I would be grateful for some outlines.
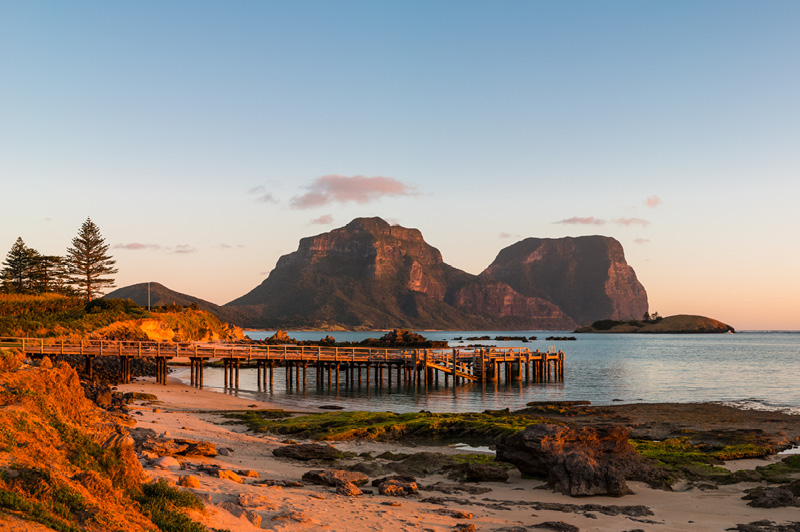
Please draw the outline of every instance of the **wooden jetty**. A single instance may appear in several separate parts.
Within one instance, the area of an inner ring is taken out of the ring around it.
[[[188,361],[190,366],[190,383],[202,388],[204,380],[204,367],[211,363],[222,363],[224,370],[224,387],[239,388],[239,369],[256,368],[259,387],[272,387],[276,368],[283,368],[287,388],[306,388],[309,370],[315,371],[317,385],[339,386],[341,381],[350,386],[365,384],[369,388],[371,380],[381,387],[385,381],[390,388],[395,374],[397,384],[419,386],[439,385],[441,377],[445,386],[475,382],[562,382],[564,378],[564,353],[551,346],[546,352],[524,348],[435,348],[428,349],[308,346],[296,345],[269,345],[245,342],[231,343],[130,341],[40,338],[0,338],[0,346],[19,346],[29,357],[79,355],[85,357],[85,373],[92,379],[94,360],[98,357],[119,357],[120,382],[131,382],[131,362],[136,359],[154,359],[156,363],[156,381],[166,385],[168,361]]]

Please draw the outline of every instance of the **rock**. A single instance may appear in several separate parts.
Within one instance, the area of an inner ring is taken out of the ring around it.
[[[418,486],[414,477],[406,476],[392,476],[374,480],[371,485],[378,487],[380,495],[393,496],[400,496],[404,497],[418,493]]]
[[[243,477],[252,478],[259,478],[259,473],[253,470],[237,470],[236,473],[241,476]]]
[[[762,520],[745,524],[738,524],[736,528],[730,528],[726,530],[732,530],[740,532],[800,532],[800,522],[790,522],[783,524],[778,524],[769,520]]]
[[[298,522],[303,523],[307,523],[311,521],[302,512],[294,510],[289,511],[283,512],[272,517],[272,521],[278,521],[285,520]]]
[[[178,454],[196,456],[203,456],[212,457],[217,456],[217,452],[215,444],[209,442],[186,439],[175,439],[174,441],[177,445],[186,447]]]
[[[336,489],[337,494],[350,497],[362,495],[362,492],[357,485],[351,482],[342,482],[337,484]]]
[[[218,449],[217,450],[218,455],[225,456],[230,456],[234,450],[226,447],[222,447]]]
[[[800,498],[796,497],[792,491],[787,486],[773,487],[759,487],[748,490],[748,494],[741,498],[745,500],[749,500],[748,505],[753,507],[764,508],[774,508],[796,506],[800,506]]]
[[[453,517],[457,519],[472,519],[474,514],[460,510],[448,509],[437,509],[436,513]]]
[[[316,484],[320,484],[330,486],[336,486],[343,483],[352,483],[358,486],[366,484],[369,480],[368,476],[362,473],[343,470],[311,470],[302,475],[302,480]]]
[[[156,467],[163,469],[180,468],[180,464],[175,458],[168,456],[164,456],[155,461],[153,465]]]
[[[113,396],[110,390],[108,390],[99,393],[94,400],[99,407],[104,408],[111,406],[113,401]]]
[[[261,527],[262,517],[258,514],[250,510],[241,507],[235,503],[229,501],[225,501],[219,505],[219,506],[238,518],[244,516],[254,527],[259,528]]]
[[[433,484],[418,487],[422,491],[438,491],[446,494],[465,493],[476,495],[487,493],[492,491],[492,488],[461,484],[438,482]]]
[[[237,499],[237,504],[242,507],[249,508],[262,508],[266,507],[272,509],[273,505],[266,497],[245,492],[246,493],[240,493]]]
[[[530,528],[553,530],[559,532],[579,532],[580,530],[578,527],[561,521],[549,521],[533,525]]]
[[[489,464],[471,463],[457,469],[451,474],[451,478],[467,482],[506,482],[509,477],[507,470],[498,466]]]
[[[454,526],[454,529],[460,532],[475,532],[476,528],[474,524],[468,523],[459,523]]]
[[[192,488],[200,488],[201,486],[199,479],[193,475],[189,475],[185,476],[181,476],[178,481],[178,485],[185,487]]]
[[[215,472],[218,478],[230,480],[234,482],[240,483],[244,483],[243,479],[236,474],[232,471],[224,469],[220,469]]]
[[[497,445],[497,460],[513,463],[525,474],[548,477],[548,484],[556,491],[575,496],[607,495],[620,496],[630,493],[625,479],[644,478],[651,469],[629,443],[627,430],[621,426],[605,425],[574,427],[548,424],[535,424],[520,432],[499,441]]]
[[[333,460],[342,458],[342,453],[334,448],[332,445],[326,444],[308,443],[310,444],[297,444],[282,446],[277,448],[272,451],[273,455],[277,457],[283,457],[292,459],[305,461],[314,460]]]

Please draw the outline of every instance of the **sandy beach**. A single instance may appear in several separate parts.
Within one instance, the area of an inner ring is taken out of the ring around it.
[[[154,459],[141,456],[141,462],[150,476],[177,483],[181,478],[193,474],[199,481],[199,487],[189,488],[206,501],[206,511],[192,516],[210,527],[235,531],[265,530],[395,531],[448,531],[471,526],[480,531],[558,529],[541,524],[559,522],[575,526],[582,531],[721,531],[738,525],[766,519],[780,523],[799,520],[797,508],[760,509],[748,506],[742,498],[743,490],[758,485],[743,483],[711,489],[693,489],[669,492],[652,489],[641,483],[628,483],[635,493],[621,498],[603,497],[573,498],[542,489],[542,481],[523,479],[515,468],[507,482],[486,482],[474,485],[491,489],[481,495],[462,492],[448,494],[421,488],[438,482],[453,485],[453,481],[439,475],[416,479],[421,487],[419,494],[408,497],[382,496],[367,483],[363,495],[352,497],[338,495],[333,488],[306,483],[293,487],[280,484],[300,482],[303,473],[321,466],[273,456],[272,450],[282,445],[283,438],[248,432],[244,426],[229,424],[220,413],[227,410],[274,409],[280,406],[191,387],[171,377],[166,387],[146,379],[119,386],[118,391],[151,393],[159,397],[156,404],[138,401],[128,409],[138,428],[147,428],[167,437],[207,441],[231,451],[227,456],[205,457],[181,457],[171,466],[159,467]],[[445,446],[425,447],[373,442],[335,442],[338,450],[377,455],[385,451],[414,453],[427,450],[445,453],[463,453],[460,449]],[[652,511],[652,515],[607,515],[614,512],[606,507],[643,506]],[[200,470],[211,465],[239,473],[241,482],[216,477]],[[769,460],[747,461],[726,464],[734,470],[769,464]],[[575,505],[567,511],[541,508],[548,503]],[[585,505],[600,505],[589,509],[580,507]]]

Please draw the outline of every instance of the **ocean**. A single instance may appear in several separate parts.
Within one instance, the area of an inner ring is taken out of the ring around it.
[[[222,368],[206,368],[204,378],[206,388],[235,395],[277,403],[286,409],[315,410],[322,406],[336,405],[348,410],[407,412],[417,411],[448,412],[482,411],[488,409],[518,409],[533,401],[589,401],[596,405],[645,402],[722,402],[745,408],[777,410],[800,414],[800,332],[741,332],[734,334],[661,335],[613,334],[574,334],[570,332],[535,331],[417,331],[430,340],[447,340],[452,347],[475,344],[547,350],[551,345],[565,353],[565,381],[561,383],[525,384],[470,384],[445,387],[442,380],[438,387],[418,388],[416,393],[393,382],[393,387],[381,386],[347,388],[342,380],[338,389],[317,388],[310,370],[307,389],[285,389],[282,369],[276,369],[273,389],[259,390],[255,369],[241,370],[239,390],[224,389]],[[318,340],[329,334],[339,341],[357,341],[370,337],[379,338],[383,332],[287,332],[297,340]],[[521,342],[453,340],[484,336],[536,336],[537,340]],[[271,336],[275,331],[245,331],[251,339],[262,339]],[[546,341],[547,336],[575,336],[575,341]],[[188,381],[188,369],[179,369],[172,375]]]

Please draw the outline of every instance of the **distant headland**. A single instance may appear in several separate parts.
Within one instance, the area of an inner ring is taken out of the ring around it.
[[[705,333],[731,333],[735,332],[733,327],[714,319],[696,315],[675,315],[661,318],[623,321],[609,320],[603,320],[597,321],[588,326],[582,327],[575,330],[576,333],[645,333],[682,334]]]

